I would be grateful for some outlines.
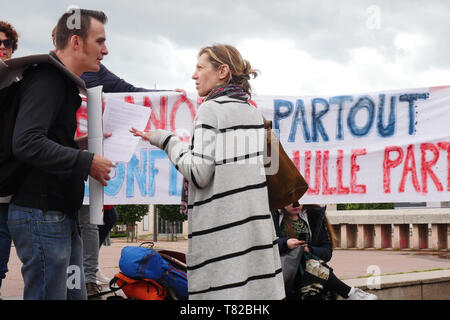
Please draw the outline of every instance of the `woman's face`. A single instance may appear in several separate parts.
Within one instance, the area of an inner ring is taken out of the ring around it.
[[[302,207],[301,203],[300,206],[294,208],[292,203],[284,208],[289,216],[293,216],[292,217],[298,216],[302,208]]]
[[[3,42],[3,40],[8,40],[8,38],[4,32],[0,32],[0,39],[2,42],[0,45],[0,59],[4,61],[10,59],[12,55],[12,41],[13,40],[9,39],[10,44],[9,46],[5,46],[5,45]]]
[[[203,97],[207,96],[210,91],[219,85],[224,84],[224,82],[222,79],[220,68],[216,70],[210,61],[207,53],[203,53],[202,55],[198,57],[198,60],[195,71],[192,77],[195,81],[197,91],[199,96]]]

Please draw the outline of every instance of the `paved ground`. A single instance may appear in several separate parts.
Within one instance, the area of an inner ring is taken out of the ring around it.
[[[376,250],[368,249],[364,250],[356,249],[348,250],[335,250],[331,261],[329,264],[334,270],[335,274],[341,279],[352,279],[369,275],[377,271],[380,275],[413,272],[437,269],[450,269],[450,257],[448,252],[418,251],[410,251]],[[20,270],[21,263],[16,254],[15,248],[12,246],[10,260],[8,266],[9,270],[1,288],[1,294],[3,298],[16,299],[20,299],[23,294],[23,282]],[[124,240],[112,239],[111,246],[103,246],[100,251],[100,266],[103,272],[106,276],[111,277],[119,271],[119,262],[121,250],[124,246],[131,245],[139,245],[139,243],[128,243]],[[155,247],[173,250],[183,252],[187,252],[187,241],[178,241],[174,242],[164,241],[155,242]]]

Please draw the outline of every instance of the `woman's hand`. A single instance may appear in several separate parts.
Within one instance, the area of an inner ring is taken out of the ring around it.
[[[151,136],[154,133],[150,132],[144,132],[137,129],[133,127],[130,130],[131,133],[135,136],[139,136],[143,138],[145,140],[149,141]]]
[[[308,245],[308,244],[303,241],[300,241],[304,243],[302,245],[304,249],[304,252],[310,253],[310,249]]]
[[[304,243],[304,241],[300,241],[300,240],[293,238],[291,238],[287,240],[287,244],[288,248],[292,250],[293,249],[297,248],[298,247],[302,244]]]
[[[305,241],[296,239],[297,238],[291,238],[287,240],[287,245],[290,250],[294,249],[300,246],[302,246],[304,249],[304,251],[309,253],[310,251],[310,250],[307,243]]]

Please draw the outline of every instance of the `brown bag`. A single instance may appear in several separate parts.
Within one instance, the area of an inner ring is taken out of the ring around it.
[[[308,188],[308,185],[303,177],[292,161],[286,153],[278,139],[272,131],[272,121],[264,119],[264,126],[266,130],[267,144],[267,156],[271,159],[269,163],[265,165],[266,169],[267,186],[269,199],[269,206],[271,211],[280,209],[299,200],[304,195]],[[278,153],[278,168],[274,158]],[[272,155],[272,150],[274,154]]]

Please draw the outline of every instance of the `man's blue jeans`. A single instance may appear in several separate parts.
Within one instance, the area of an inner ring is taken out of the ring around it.
[[[0,289],[2,284],[2,279],[4,279],[8,270],[7,265],[9,260],[11,244],[11,237],[8,228],[7,224],[8,216],[8,203],[0,203]]]
[[[22,263],[22,274],[24,281],[24,300],[36,300],[40,299],[51,300],[87,300],[82,257],[83,250],[78,225],[78,221],[59,211],[48,211],[44,213],[38,209],[27,208],[10,204],[8,218],[8,227],[19,258]]]

